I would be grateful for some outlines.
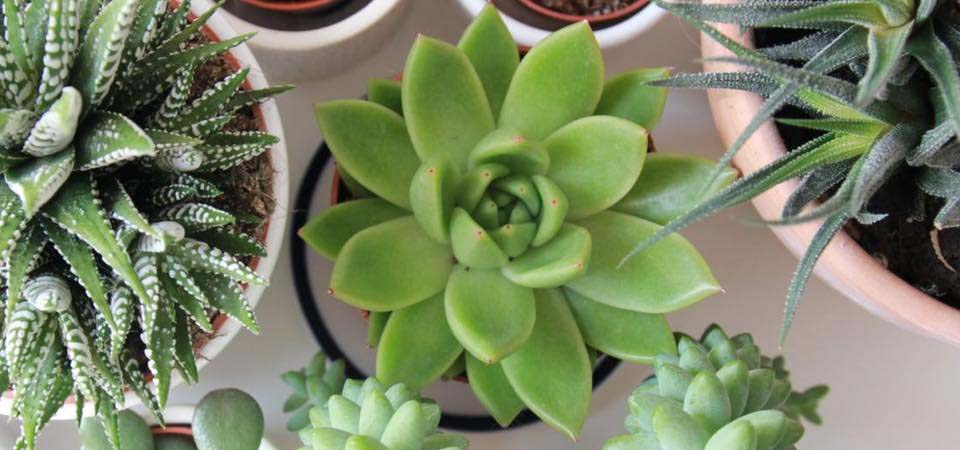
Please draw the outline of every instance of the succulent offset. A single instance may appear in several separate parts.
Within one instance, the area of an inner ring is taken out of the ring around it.
[[[772,359],[762,356],[749,333],[730,337],[718,326],[713,325],[707,329],[700,341],[681,335],[678,345],[679,355],[661,355],[655,364],[655,376],[643,383],[629,398],[630,414],[625,423],[628,434],[610,439],[604,446],[605,450],[791,450],[804,433],[800,415],[816,424],[820,422],[816,410],[819,402],[827,393],[827,386],[817,386],[803,393],[793,392],[787,371],[783,370],[783,357]]]
[[[745,90],[763,95],[765,102],[720,161],[720,167],[729,162],[747,139],[785,105],[799,106],[811,117],[800,119],[780,119],[784,124],[818,131],[822,134],[705,201],[666,226],[660,234],[636,246],[638,252],[658,239],[718,210],[749,200],[786,180],[800,178],[800,185],[787,200],[779,226],[819,219],[825,220],[807,250],[790,285],[781,341],[785,338],[806,283],[827,244],[851,218],[867,226],[886,218],[889,211],[871,210],[871,199],[895,174],[904,172],[919,187],[917,204],[923,205],[927,198],[943,199],[933,223],[938,230],[960,226],[960,176],[955,169],[960,159],[956,138],[960,132],[960,25],[957,2],[927,0],[879,1],[802,1],[756,0],[728,3],[676,2],[659,0],[657,4],[686,19],[733,53],[715,60],[741,65],[751,71],[718,73],[680,74],[657,83],[665,86]],[[783,44],[750,50],[723,35],[706,22],[738,24],[746,29],[779,29],[804,30]],[[913,186],[896,186],[896,190],[913,190]]]
[[[589,408],[594,350],[637,363],[650,363],[657,354],[675,351],[673,336],[663,314],[688,306],[718,291],[715,279],[695,248],[675,234],[623,267],[617,267],[632,243],[656,234],[662,222],[682,213],[705,187],[701,175],[712,170],[709,162],[691,156],[647,154],[648,130],[660,119],[667,91],[644,83],[667,75],[666,69],[642,69],[604,81],[603,59],[589,26],[580,23],[555,32],[520,59],[517,48],[495,8],[488,6],[468,29],[457,46],[419,36],[407,59],[402,81],[372,80],[366,100],[341,100],[317,105],[317,121],[353,199],[329,208],[299,232],[312,247],[335,262],[329,289],[333,296],[370,313],[370,343],[377,346],[377,377],[388,384],[400,382],[419,390],[441,377],[466,373],[475,394],[504,427],[526,406],[572,438],[578,434]]]
[[[304,407],[307,414],[306,422],[299,422],[300,412],[295,413],[288,425],[292,431],[298,431],[304,446],[301,450],[402,450],[411,449],[434,450],[466,450],[469,444],[464,437],[438,432],[441,410],[434,402],[422,399],[417,392],[409,390],[404,384],[385,385],[373,377],[365,380],[345,379],[343,372],[343,361],[328,362],[322,352],[317,354],[305,370],[285,373],[284,380],[294,389],[284,408],[286,413]]]
[[[173,371],[177,368],[189,382],[197,379],[193,342],[194,330],[214,331],[210,320],[215,312],[231,315],[255,332],[258,328],[238,283],[267,283],[237,257],[266,255],[261,244],[235,227],[238,217],[222,208],[223,172],[259,155],[278,140],[265,133],[224,129],[242,109],[282,91],[282,87],[249,92],[241,89],[249,69],[238,70],[196,95],[194,75],[203,63],[248,40],[248,34],[212,43],[203,39],[201,30],[216,8],[188,22],[189,0],[172,7],[167,0],[4,0],[0,46],[0,157],[0,252],[2,259],[3,339],[0,390],[13,389],[13,414],[24,422],[18,448],[33,448],[37,433],[72,393],[81,408],[86,400],[94,402],[109,429],[116,430],[118,408],[124,404],[124,388],[130,388],[158,416],[166,400]],[[145,382],[144,361],[157,387],[156,397]]]

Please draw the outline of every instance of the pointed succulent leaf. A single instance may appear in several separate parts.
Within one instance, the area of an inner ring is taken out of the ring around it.
[[[181,184],[172,184],[158,188],[151,193],[149,198],[151,203],[155,206],[161,207],[175,204],[191,198],[197,194],[197,190],[190,186]]]
[[[519,54],[515,41],[496,8],[492,4],[488,4],[464,32],[458,45],[461,51],[465,54],[476,71],[480,79],[494,118],[498,117],[508,88],[519,63]]]
[[[98,107],[110,89],[118,73],[126,45],[136,46],[137,42],[128,44],[127,40],[138,9],[138,0],[111,0],[100,12],[89,27],[77,54],[69,84],[79,89],[82,95],[84,111],[88,112]]]
[[[151,313],[155,315],[152,326],[153,330],[148,339],[144,333],[145,353],[147,357],[149,370],[154,376],[154,381],[157,387],[157,396],[159,405],[163,408],[166,404],[172,380],[172,374],[176,349],[175,342],[175,323],[171,317],[172,311],[166,310],[166,306],[160,305],[160,308]]]
[[[376,364],[377,378],[387,384],[402,383],[414,390],[421,390],[437,380],[454,362],[463,352],[463,348],[451,330],[444,313],[444,298],[441,293],[421,302],[393,312],[389,317],[378,347]],[[410,358],[410,354],[417,354],[417,358]]]
[[[142,301],[151,300],[135,270],[129,256],[115,236],[101,209],[95,185],[91,179],[85,176],[74,176],[60,189],[58,195],[44,209],[45,215],[56,223],[81,239],[96,251],[107,265],[111,267]]]
[[[176,132],[188,131],[195,123],[212,116],[223,114],[223,105],[233,97],[246,79],[249,73],[249,68],[244,68],[218,82],[199,97],[189,107],[182,111],[174,118],[165,123],[165,129]]]
[[[523,346],[533,331],[536,315],[534,294],[532,289],[515,284],[495,270],[473,269],[458,265],[451,275],[445,291],[446,317],[453,333],[470,354],[487,364],[499,362]]]
[[[35,102],[36,110],[45,110],[61,97],[61,91],[70,90],[65,88],[73,57],[79,41],[78,30],[78,0],[52,0],[46,2],[47,17],[46,34],[43,58],[43,68],[37,96]]]
[[[222,133],[211,136],[205,140],[204,144],[197,147],[196,151],[202,156],[202,162],[198,169],[205,172],[214,171],[221,171],[229,169],[258,156],[271,147],[279,142],[278,138],[267,133],[253,132],[242,132],[238,133]]]
[[[367,97],[369,101],[382,105],[402,116],[403,114],[402,108],[401,83],[395,79],[377,78],[371,78],[367,83]]]
[[[204,292],[212,307],[226,314],[239,322],[254,334],[259,334],[260,330],[252,309],[246,299],[240,286],[228,277],[219,274],[207,272],[192,272],[191,275]]]
[[[573,439],[578,435],[587,415],[590,403],[592,370],[586,349],[572,314],[561,291],[554,290],[535,290],[537,315],[534,331],[523,347],[501,362],[507,378],[517,394],[529,408],[548,424]],[[550,383],[544,383],[540,375],[543,367],[555,368],[554,376]]]
[[[432,238],[441,243],[447,243],[450,239],[450,225],[451,217],[456,200],[459,184],[458,170],[444,158],[438,158],[421,165],[413,177],[410,187],[410,204],[414,215],[423,230]]]
[[[506,376],[500,363],[487,364],[467,353],[466,358],[467,375],[470,382],[470,387],[485,408],[501,426],[505,427],[509,425],[525,407],[523,401],[517,395]]]
[[[897,27],[871,30],[869,34],[867,43],[870,56],[867,71],[859,83],[857,97],[858,104],[864,104],[872,100],[875,95],[887,84],[902,56],[905,45],[913,29],[914,22],[911,21]]]
[[[526,138],[542,140],[564,125],[594,112],[602,94],[604,73],[602,57],[598,44],[588,24],[584,22],[571,25],[550,35],[531,50],[519,65],[505,97],[498,123],[500,127],[516,129]]]
[[[385,222],[366,229],[353,236],[341,250],[331,276],[331,289],[334,296],[352,305],[373,311],[388,311],[400,309],[430,297],[443,290],[453,266],[452,256],[450,249],[437,243],[424,233],[412,215]],[[404,235],[404,240],[395,238]]]
[[[275,96],[294,89],[294,85],[276,85],[261,89],[242,90],[236,93],[224,106],[224,111],[235,111],[243,107],[250,106],[257,104],[262,103]]]
[[[5,59],[0,65],[5,71],[0,85],[6,84],[10,94],[11,103],[15,106],[25,106],[26,96],[31,94],[36,87],[37,77],[36,69],[32,64],[31,49],[29,45],[28,30],[24,28],[24,20],[18,0],[4,0],[2,5],[3,9],[3,25],[0,29],[5,28],[3,35],[0,39]]]
[[[830,3],[807,7],[766,21],[761,26],[774,27],[793,27],[804,28],[826,23],[843,22],[870,28],[889,24],[879,3],[865,0],[850,0],[841,2]]]
[[[468,267],[480,269],[489,269],[501,267],[509,261],[508,257],[491,236],[489,232],[468,213],[460,208],[454,208],[450,225],[450,237],[453,254],[458,262]]]
[[[409,186],[420,162],[409,137],[403,119],[396,113],[382,106],[373,103],[354,100],[346,100],[321,104],[316,107],[317,122],[325,139],[336,159],[357,181],[380,197],[402,208],[409,209]]]
[[[171,125],[178,117],[182,112],[191,93],[196,72],[196,66],[187,66],[182,68],[177,72],[170,88],[159,107],[148,120],[148,125],[155,129],[150,131],[154,131],[160,133],[168,133],[175,129]]]
[[[573,219],[583,218],[613,206],[628,193],[639,177],[644,163],[647,147],[647,132],[641,127],[624,119],[598,116],[585,118],[569,124],[554,133],[544,142],[551,160],[548,177],[559,185],[569,200],[569,216]]]
[[[174,357],[177,365],[180,369],[188,383],[196,383],[198,380],[198,369],[196,363],[191,333],[190,322],[183,311],[177,310],[175,316],[175,331],[174,340],[175,344]]]
[[[11,380],[15,383],[21,378],[23,368],[34,355],[32,350],[37,342],[44,324],[49,319],[46,313],[36,310],[27,302],[23,301],[16,304],[4,330],[4,347],[7,366]]]
[[[607,81],[595,114],[619,117],[633,122],[649,130],[653,129],[660,119],[666,104],[667,94],[666,87],[652,86],[646,83],[655,80],[664,79],[670,75],[669,68],[645,68],[624,73]]]
[[[162,426],[164,422],[162,413],[162,409],[154,393],[148,386],[145,381],[143,372],[139,363],[133,356],[129,349],[124,349],[120,361],[122,368],[124,380],[126,384],[137,396],[158,421]]]
[[[79,92],[71,87],[66,87],[62,92],[59,97],[45,113],[38,119],[24,144],[22,151],[30,155],[38,157],[49,156],[67,148],[72,142],[76,132],[83,105],[83,101]]]
[[[233,224],[236,220],[232,214],[209,205],[200,203],[182,203],[167,207],[157,212],[158,220],[173,221],[192,229],[201,230]]]
[[[936,35],[931,25],[927,24],[917,33],[917,37],[911,40],[906,50],[915,57],[931,76],[938,87],[944,106],[956,133],[960,134],[960,82],[960,76],[955,69],[953,58],[949,49]]]
[[[58,252],[66,262],[71,272],[83,288],[86,295],[92,302],[97,311],[106,321],[111,331],[118,330],[117,325],[113,318],[106,290],[101,279],[94,254],[90,247],[77,237],[71,234],[66,230],[45,219],[42,223],[44,231]],[[24,290],[24,296],[28,295],[29,284]],[[69,289],[64,285],[67,295],[69,299]]]
[[[15,308],[22,298],[22,290],[27,279],[28,273],[34,269],[46,242],[46,237],[38,224],[34,223],[27,226],[18,239],[13,249],[4,258],[7,263],[6,286],[6,302],[3,323],[8,326],[7,320],[13,316]]]
[[[501,270],[503,275],[512,282],[522,286],[533,288],[549,288],[562,286],[582,276],[589,271],[592,245],[592,239],[590,233],[585,229],[579,226],[566,224],[552,240],[542,246],[531,249],[504,265]]]
[[[118,285],[111,291],[110,300],[110,310],[117,328],[111,331],[110,338],[110,348],[109,355],[111,361],[118,362],[122,351],[125,347],[128,335],[131,329],[135,314],[135,299],[133,294],[127,286]]]
[[[257,274],[245,264],[229,254],[219,249],[211,247],[206,243],[192,239],[186,238],[177,245],[172,247],[171,254],[177,257],[184,265],[192,270],[198,270],[218,273],[239,281],[260,285],[267,285],[268,281]]]
[[[128,118],[118,114],[106,112],[97,112],[90,115],[85,121],[83,127],[79,132],[75,144],[77,170],[88,170],[109,166],[137,158],[155,156],[155,146],[146,133],[138,127],[136,123]]]
[[[646,313],[666,313],[691,305],[717,292],[720,288],[702,257],[689,242],[679,235],[672,235],[639,255],[619,266],[629,242],[641,240],[654,234],[660,227],[650,222],[620,213],[607,211],[593,216],[577,223],[591,233],[593,244],[589,267],[585,275],[568,283],[568,287],[587,297],[610,306]]]
[[[87,398],[96,398],[97,392],[96,377],[97,379],[96,368],[93,362],[94,355],[89,338],[72,310],[66,310],[58,315],[62,336],[65,343],[75,384],[78,390]]]
[[[67,180],[73,170],[75,163],[74,151],[71,147],[61,152],[55,154],[34,159],[5,173],[6,184],[20,199],[23,206],[23,212],[30,218],[53,197]]]
[[[355,234],[368,228],[409,214],[408,212],[393,205],[383,200],[374,198],[355,200],[334,205],[309,221],[297,234],[313,249],[329,259],[335,260],[343,247]]]
[[[122,184],[117,180],[106,181],[105,192],[105,196],[107,199],[107,210],[110,211],[112,217],[119,220],[143,233],[151,235],[155,237],[162,237],[162,235],[150,225],[149,221],[141,214],[134,202]]]
[[[420,36],[413,45],[405,65],[402,83],[402,96],[404,117],[411,141],[422,161],[439,157],[446,158],[461,172],[467,170],[467,157],[478,141],[495,128],[494,119],[480,78],[465,54],[454,46],[432,38]]]
[[[707,186],[707,181],[714,168],[714,163],[706,159],[690,155],[654,153],[647,155],[642,172],[637,182],[625,196],[610,209],[632,215],[663,225],[678,217],[695,206],[703,197],[714,195],[734,180],[738,174],[736,170],[728,167],[713,185]]]
[[[228,253],[235,255],[243,255],[265,257],[267,256],[267,251],[263,244],[254,237],[238,231],[233,230],[227,227],[220,227],[189,234],[190,237],[207,243]]]
[[[181,264],[174,258],[168,255],[163,255],[160,260],[159,277],[165,296],[175,303],[192,318],[195,323],[203,330],[207,332],[213,332],[213,327],[206,311],[211,305],[204,292],[191,275],[186,267]]]
[[[655,314],[648,314],[616,308],[594,301],[569,289],[565,291],[571,311],[576,319],[584,339],[589,346],[609,355],[628,361],[641,364],[651,364],[659,354],[676,354],[676,346],[671,328],[663,315]]]

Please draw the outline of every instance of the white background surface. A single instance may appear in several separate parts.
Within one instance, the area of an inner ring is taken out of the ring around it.
[[[904,332],[873,317],[816,280],[812,281],[785,351],[797,387],[827,381],[833,390],[821,408],[826,426],[809,428],[799,448],[825,450],[943,450],[960,448],[960,349]],[[727,292],[669,318],[676,329],[696,333],[712,322],[719,322],[731,332],[752,331],[766,353],[773,353],[782,312],[784,293],[795,263],[769,231],[737,223],[737,219],[754,215],[750,208],[741,207],[697,225],[685,233],[703,252]],[[266,414],[268,436],[281,450],[299,448],[297,437],[285,431],[280,407],[288,392],[278,376],[287,369],[301,367],[317,349],[298,307],[292,284],[288,249],[286,245],[271,284],[257,310],[264,331],[258,338],[244,332],[202,372],[200,385],[175,389],[171,403],[195,402],[209,389],[236,386],[259,398]],[[400,70],[408,48],[418,31],[454,42],[469,20],[451,1],[418,0],[410,12],[397,36],[370,60],[334,78],[301,84],[298,90],[278,99],[287,136],[294,190],[320,137],[312,121],[313,102],[362,95],[367,77],[392,75]],[[605,439],[622,431],[626,394],[649,373],[645,367],[624,365],[595,395],[591,414],[579,443],[571,443],[541,424],[510,432],[469,436],[475,449],[599,449]],[[669,65],[681,70],[695,70],[698,56],[695,33],[670,17],[636,40],[606,52],[608,75],[639,66]],[[721,151],[703,93],[679,91],[672,93],[663,122],[653,133],[660,151],[686,151],[715,156]],[[73,421],[50,424],[38,448],[46,450],[73,450],[79,448]],[[0,435],[15,436],[16,423],[2,423]]]

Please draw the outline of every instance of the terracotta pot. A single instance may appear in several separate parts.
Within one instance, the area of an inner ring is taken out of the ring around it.
[[[267,152],[274,171],[272,194],[276,202],[273,214],[269,217],[261,235],[256,237],[267,248],[268,256],[251,260],[250,265],[259,276],[269,279],[278,258],[286,230],[287,208],[289,193],[289,174],[284,135],[278,110],[273,100],[254,106],[254,114],[261,130],[276,136],[281,140]],[[208,340],[196,349],[198,371],[202,369],[221,352],[243,327],[240,323],[223,314],[218,314],[213,321],[214,331]],[[245,89],[262,89],[269,86],[257,61],[245,45],[233,48],[225,57],[234,68],[250,67],[251,71],[244,85]],[[220,40],[238,35],[218,12],[211,17],[202,31],[212,40]],[[75,399],[71,396],[61,409],[53,416],[51,420],[73,420],[76,415]],[[257,285],[244,285],[244,295],[252,308],[256,307],[266,287]],[[213,6],[210,0],[191,0],[191,19],[203,13]],[[0,396],[0,414],[9,416],[12,404],[12,391]],[[136,395],[129,390],[125,394],[127,408],[141,403]],[[170,388],[175,387],[183,382],[178,373],[174,372]],[[95,411],[91,402],[86,402],[84,415],[94,415]],[[179,4],[179,0],[171,0],[171,5]],[[148,382],[153,376],[147,376]]]
[[[650,2],[648,0],[638,0],[625,7],[608,13],[595,15],[576,15],[560,12],[543,6],[535,0],[517,0],[526,7],[536,12],[552,19],[570,23],[585,21],[592,23],[600,23],[619,20],[634,14]]]
[[[288,13],[313,13],[322,11],[336,6],[346,0],[241,0],[243,2],[256,7],[267,10]]]
[[[960,311],[925,294],[886,269],[865,251],[847,233],[841,232],[834,239],[823,254],[816,267],[816,273],[832,287],[872,313],[906,329],[956,345],[960,345]],[[754,94],[731,90],[710,90],[708,94],[715,123],[725,147],[729,147],[761,107],[763,99]],[[750,138],[734,160],[735,165],[745,174],[752,173],[785,154],[787,150],[773,122],[767,122]],[[752,201],[762,218],[769,220],[779,219],[784,203],[798,183],[792,180],[778,185]],[[803,254],[822,221],[817,221],[800,225],[773,227],[773,231],[795,256]],[[723,47],[704,34],[702,38],[702,51],[704,58],[733,55]],[[751,47],[753,44],[751,34],[741,34],[737,25],[717,25],[718,29],[732,39]],[[706,71],[716,72],[743,70],[738,66],[726,63],[708,62],[703,65]]]
[[[150,424],[154,435],[175,435],[187,437],[192,439],[193,435],[191,424],[195,409],[195,406],[189,405],[182,405],[178,406],[170,406],[164,412],[164,417],[166,421],[166,427],[159,426],[154,417],[143,417]],[[258,450],[277,450],[275,446],[264,437]]]

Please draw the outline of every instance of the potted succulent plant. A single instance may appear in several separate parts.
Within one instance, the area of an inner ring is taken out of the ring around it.
[[[553,32],[569,24],[581,21],[587,21],[595,31],[597,39],[601,47],[605,48],[623,44],[649,29],[663,17],[665,12],[648,0],[499,0],[492,2],[485,0],[457,0],[462,8],[472,16],[478,15],[487,3],[494,3],[503,12],[504,20],[518,43],[524,46],[532,46]]]
[[[285,155],[276,135],[282,135],[275,111],[257,103],[286,88],[267,88],[262,79],[249,73],[257,64],[240,45],[250,36],[234,36],[222,23],[213,31],[215,7],[194,16],[189,2],[113,0],[38,0],[26,4],[4,1],[3,15],[6,31],[0,50],[4,62],[2,122],[3,181],[0,185],[3,301],[2,411],[22,420],[21,447],[33,448],[36,435],[50,419],[95,412],[107,419],[138,397],[159,416],[178,371],[186,381],[196,381],[198,370],[243,326],[258,331],[252,311],[271,272],[283,231],[283,215],[275,212],[273,199],[286,200]],[[157,389],[156,396],[147,385],[151,378]]]
[[[681,334],[678,340],[679,356],[660,355],[655,364],[655,375],[643,383],[629,398],[630,415],[625,422],[628,434],[610,439],[604,446],[603,450],[768,450],[793,449],[804,433],[801,418],[819,426],[821,419],[817,411],[820,402],[827,394],[828,388],[822,385],[800,392],[793,391],[782,357],[770,358],[762,356],[749,333],[728,337],[720,327],[713,325],[707,329],[699,342]]]
[[[570,437],[577,436],[590,406],[592,361],[597,351],[636,363],[650,363],[657,354],[675,352],[672,334],[663,314],[692,305],[720,289],[698,251],[676,234],[623,267],[617,267],[633,240],[657,234],[660,223],[682,212],[705,187],[700,175],[711,170],[711,162],[683,155],[647,155],[648,131],[660,118],[667,91],[646,86],[643,81],[665,75],[665,69],[642,69],[604,81],[603,59],[589,26],[581,22],[553,34],[519,60],[516,45],[496,10],[490,5],[465,32],[458,47],[427,37],[418,38],[409,55],[401,81],[372,81],[368,101],[342,100],[317,105],[318,123],[354,199],[325,210],[299,232],[316,251],[335,261],[330,288],[332,295],[355,307],[371,311],[371,342],[377,346],[377,378],[386,384],[403,383],[417,391],[440,378],[465,372],[473,391],[498,422],[506,427],[525,406]]]
[[[960,315],[955,266],[958,250],[956,227],[958,182],[955,136],[960,127],[960,85],[953,56],[960,53],[952,34],[957,22],[956,5],[949,2],[863,2],[853,6],[841,2],[776,4],[762,1],[745,4],[660,3],[704,31],[703,49],[709,70],[726,73],[682,74],[664,81],[663,85],[724,89],[709,92],[715,120],[729,151],[722,162],[732,159],[746,174],[745,178],[668,225],[664,231],[674,231],[712,212],[751,199],[764,219],[778,226],[773,229],[791,250],[804,256],[789,290],[783,335],[787,331],[806,282],[818,260],[820,272],[831,284],[869,310],[904,327],[960,345]],[[754,49],[753,36],[772,43]],[[779,129],[769,120],[777,114]],[[800,109],[782,111],[786,104]],[[705,22],[725,23],[715,27]]]
[[[470,443],[462,436],[443,433],[438,431],[441,412],[436,403],[421,398],[418,393],[409,389],[403,384],[384,384],[374,378],[359,380],[345,378],[343,361],[328,362],[323,352],[314,357],[306,368],[284,374],[284,380],[294,391],[284,405],[285,412],[296,411],[288,424],[289,430],[298,432],[305,450],[349,449],[356,450],[397,450],[412,449],[435,450],[466,450]]]
[[[269,67],[271,79],[286,82],[310,81],[333,75],[353,67],[374,53],[396,32],[412,2],[407,0],[244,0],[225,3],[225,16],[237,30],[244,33],[255,32],[250,44],[265,67]]]
[[[145,419],[128,410],[121,411],[113,421],[98,417],[85,417],[80,428],[80,436],[83,450],[277,450],[264,437],[264,416],[259,404],[246,393],[235,389],[223,389],[208,393],[196,406],[171,406],[164,411],[165,423],[157,423],[154,417]]]

